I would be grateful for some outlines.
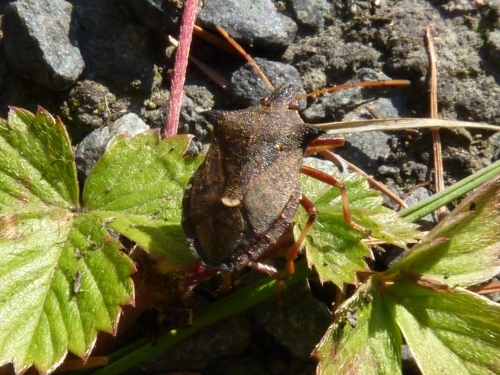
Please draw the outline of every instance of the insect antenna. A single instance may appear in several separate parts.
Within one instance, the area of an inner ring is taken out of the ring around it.
[[[356,82],[343,84],[326,88],[297,96],[297,100],[318,95],[350,88],[363,87],[393,86],[406,86],[411,84],[411,81],[398,79],[396,80],[372,81]]]
[[[271,91],[274,91],[275,89],[268,79],[256,63],[250,55],[246,53],[246,52],[221,26],[217,25],[216,28],[219,33],[225,37],[228,41],[252,66],[261,78]]]

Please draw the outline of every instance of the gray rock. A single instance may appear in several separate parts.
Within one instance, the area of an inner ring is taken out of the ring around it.
[[[398,167],[390,165],[383,165],[378,168],[378,173],[382,175],[395,175],[399,174],[400,170]]]
[[[380,57],[381,53],[370,46],[359,42],[347,42],[342,39],[342,31],[340,27],[327,29],[324,33],[320,33],[319,36],[303,38],[288,48],[283,57],[285,61],[295,66],[301,74],[306,90],[311,91],[322,89],[327,85],[345,83],[358,70],[362,68],[376,68]]]
[[[162,372],[190,371],[197,372],[204,372],[207,367],[215,365],[221,358],[228,357],[233,357],[242,353],[248,346],[250,342],[251,328],[249,321],[244,314],[237,314],[210,326],[165,351],[153,358],[143,362],[138,366],[126,372],[127,375],[143,375],[155,373]]]
[[[80,49],[86,64],[86,77],[95,80],[104,80],[113,84],[123,90],[137,93],[150,92],[154,82],[154,67],[148,46],[149,36],[149,31],[138,23],[131,9],[127,7],[119,0],[89,0],[85,1],[73,1],[74,17],[79,23],[81,32],[79,37]]]
[[[386,93],[378,87],[372,90],[364,88],[352,88],[331,93],[318,98],[313,98],[313,102],[302,114],[307,122],[315,122],[336,120],[353,121],[372,118],[365,107],[369,106],[380,118],[395,118],[404,115],[405,102],[398,96],[396,87],[392,87]],[[334,151],[344,158],[362,169],[369,174],[376,174],[380,165],[379,159],[385,159],[385,155],[391,153],[391,135],[381,131],[350,133],[343,134],[346,141],[345,146]],[[389,77],[366,68],[357,71],[355,81],[387,80]],[[389,97],[377,97],[389,94]]]
[[[114,105],[116,101],[116,96],[110,92],[106,86],[91,80],[85,80],[77,82],[68,94],[67,100],[64,104],[63,115],[67,120],[65,125],[74,124],[79,128],[94,129],[104,126],[107,122],[115,120],[123,115],[123,111],[119,116],[114,118],[110,118],[110,110]]]
[[[217,365],[214,371],[207,371],[206,374],[223,375],[235,374],[242,375],[298,375],[315,374],[316,362],[312,357],[308,360],[301,360],[291,357],[285,350],[277,351],[270,344],[271,339],[263,340],[260,345],[253,345],[249,354],[244,354],[240,356],[223,358]]]
[[[386,71],[395,76],[405,75],[410,76],[426,76],[428,59],[423,42],[423,25],[432,20],[432,31],[437,61],[438,91],[438,106],[440,113],[447,114],[448,118],[455,116],[466,120],[473,119],[489,123],[500,123],[500,105],[498,85],[491,73],[485,67],[485,46],[480,25],[486,20],[480,16],[476,2],[455,1],[444,4],[440,10],[428,2],[420,2],[420,7],[413,7],[415,3],[406,0],[397,7],[388,7],[382,12],[392,20],[377,31],[377,43],[382,43],[388,49]],[[474,9],[476,20],[470,25],[462,19],[455,18],[455,13],[462,3],[468,3],[471,10]],[[407,91],[420,90],[421,93],[413,93],[414,98],[424,98],[428,89],[427,85],[413,85]],[[407,8],[412,7],[411,13]]]
[[[403,344],[402,347],[401,357],[403,370],[405,374],[419,374],[421,373],[420,369],[419,369],[414,356],[409,347],[407,344]]]
[[[277,12],[276,8],[271,0],[205,0],[203,8],[198,16],[198,21],[206,27],[214,29],[215,25],[219,25],[226,29],[231,36],[242,43],[261,46],[270,49],[283,49],[289,45],[293,39],[297,31],[297,26],[291,19]]]
[[[86,178],[95,164],[100,158],[113,138],[117,135],[122,134],[132,137],[149,129],[149,126],[144,123],[135,113],[130,113],[120,118],[108,126],[103,127],[96,130],[87,136],[77,147],[76,156],[77,168],[81,178]]]
[[[253,308],[249,312],[252,318],[278,341],[285,347],[289,349],[292,355],[298,358],[309,359],[313,350],[331,323],[331,314],[323,303],[316,299],[311,292],[305,281],[281,292],[279,296],[269,299]]]
[[[489,142],[494,149],[498,152],[500,152],[500,133],[496,133],[489,138]],[[500,156],[495,159],[500,159]]]
[[[310,156],[303,159],[303,165],[305,165],[321,171],[326,173],[329,175],[334,176],[338,175],[342,173],[350,173],[348,165],[340,165],[338,166],[332,162],[328,160],[320,159],[315,156]]]
[[[233,74],[231,81],[233,94],[236,99],[242,106],[259,105],[261,99],[270,95],[271,91],[265,84],[262,79],[248,62],[240,69]],[[255,58],[255,61],[275,88],[278,88],[286,84],[293,84],[302,87],[302,83],[298,71],[292,66],[277,62],[274,62],[259,58]],[[305,100],[302,100],[300,105],[305,107]],[[302,94],[306,92],[302,89],[298,94]]]
[[[71,86],[81,74],[85,65],[75,40],[74,25],[72,18],[72,5],[62,0],[24,0],[11,3],[8,7],[2,21],[2,29],[4,36],[5,52],[9,63],[16,73],[22,76],[33,80],[54,90],[62,90]]]
[[[491,300],[497,303],[500,303],[500,292],[497,292],[490,295]],[[500,275],[498,275],[492,279],[492,282],[499,282],[500,280]]]
[[[298,22],[303,25],[309,28],[315,29],[319,29],[324,27],[324,19],[323,15],[328,12],[329,4],[325,0],[291,0],[292,9]]]
[[[486,35],[488,36],[487,37],[488,42],[487,44],[487,48],[490,58],[491,63],[495,66],[496,69],[500,71],[500,31],[495,30]]]
[[[213,105],[213,96],[206,88],[193,85],[185,85],[182,98],[180,116],[178,126],[178,134],[191,134],[197,136],[190,143],[187,153],[191,155],[196,154],[200,154],[203,150],[203,142],[208,149],[207,143],[211,138],[211,132],[208,131],[209,122],[205,118],[204,113],[212,109]],[[153,93],[146,103],[146,108],[139,113],[152,128],[164,128],[168,109],[169,92],[163,89],[159,89]]]
[[[378,160],[380,156],[387,155],[390,151],[390,148],[388,142],[391,136],[381,131],[371,131],[373,132],[357,133],[349,133],[345,134],[346,144],[342,149],[336,150],[338,154],[358,167],[368,174],[371,175],[378,173],[379,164]]]
[[[109,127],[109,132],[112,138],[119,134],[125,134],[129,137],[134,137],[134,136],[150,129],[137,115],[133,113],[129,113],[120,118],[112,123]]]
[[[183,96],[182,100],[178,134],[192,134],[197,136],[196,140],[191,143],[189,153],[192,154],[198,154],[202,152],[203,145],[198,141],[203,140],[207,137],[208,133],[207,131],[209,123],[204,116],[203,113],[206,109],[199,106],[193,100],[186,96]]]
[[[127,0],[126,2],[133,10],[135,14],[142,24],[151,30],[159,31],[167,34],[176,30],[178,26],[182,13],[184,1],[170,0]]]
[[[411,160],[407,162],[402,163],[401,168],[401,173],[408,177],[416,178],[416,181],[420,182],[424,182],[429,178],[428,173],[428,169],[429,167],[424,164],[416,162]]]

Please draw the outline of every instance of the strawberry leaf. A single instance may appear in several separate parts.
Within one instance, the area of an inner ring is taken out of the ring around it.
[[[438,278],[450,286],[460,286],[465,287],[485,282],[500,272],[500,238],[499,234],[500,218],[498,211],[500,204],[500,176],[497,176],[472,193],[431,231],[420,244],[416,245],[404,258],[388,270],[386,274],[395,274],[402,270],[410,271],[414,273]]]
[[[345,301],[336,313],[335,322],[328,330],[316,349],[317,356],[320,361],[316,374],[389,374],[401,374],[401,359],[400,348],[402,343],[400,333],[394,322],[387,318],[389,312],[379,294],[374,293],[369,282],[362,285],[351,298]]]
[[[56,121],[45,111],[41,109],[34,115],[26,110],[18,109],[12,109],[9,114],[9,121],[0,120],[0,156],[3,160],[0,164],[0,203],[3,211],[15,208],[16,213],[20,206],[34,205],[45,206],[55,206],[70,209],[78,205],[78,186],[76,182],[76,169],[70,142],[64,126],[60,121]]]
[[[460,288],[440,291],[422,287],[409,281],[400,279],[384,291],[383,298],[388,308],[403,334],[408,345],[413,354],[418,365],[424,374],[497,374],[499,366],[498,355],[500,348],[500,305],[478,295]]]
[[[356,284],[356,272],[369,270],[363,258],[372,256],[370,250],[361,240],[367,237],[366,233],[357,231],[346,223],[343,216],[342,201],[339,188],[332,188],[306,176],[303,180],[303,193],[311,199],[318,209],[317,219],[310,232],[308,241],[306,241],[308,263],[315,266],[322,282],[331,281],[340,286],[344,283]],[[365,179],[356,174],[346,176],[342,181],[347,189],[351,214],[355,223],[370,231],[370,237],[392,244],[403,247],[407,241],[411,241],[419,237],[414,225],[406,222],[392,211],[382,206],[382,199],[376,191],[370,189]],[[303,210],[299,210],[296,219],[300,229],[307,219],[307,215]]]
[[[189,268],[193,262],[193,258],[188,249],[180,223],[181,217],[181,203],[185,188],[191,176],[201,163],[202,158],[188,157],[183,156],[191,137],[179,136],[160,140],[158,131],[150,131],[130,139],[125,136],[118,136],[91,172],[85,187],[83,197],[85,204],[91,211],[111,228],[135,242],[155,257],[162,257],[170,267],[170,271]]]
[[[122,306],[133,301],[133,285],[130,275],[135,269],[130,259],[120,252],[120,244],[109,236],[96,216],[82,213],[78,206],[78,188],[75,165],[68,137],[60,121],[55,121],[45,110],[40,110],[34,115],[24,110],[12,109],[8,121],[0,121],[0,150],[3,160],[0,170],[0,253],[2,260],[0,275],[0,364],[12,362],[18,373],[33,365],[42,373],[52,372],[62,361],[69,350],[81,357],[87,356],[93,347],[98,330],[114,333]]]

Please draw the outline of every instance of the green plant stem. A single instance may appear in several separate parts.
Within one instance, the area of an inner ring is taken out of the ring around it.
[[[419,219],[431,213],[440,207],[445,205],[452,201],[461,197],[470,191],[474,189],[495,176],[500,174],[500,160],[499,160],[480,171],[462,180],[455,184],[423,201],[416,205],[406,208],[399,212],[400,216],[410,222],[414,222]]]
[[[166,335],[159,338],[155,343],[151,343],[150,340],[142,339],[108,356],[111,364],[92,373],[94,375],[110,375],[119,374],[162,352],[167,348],[175,344],[202,329],[212,324],[225,318],[245,310],[263,301],[279,292],[276,280],[270,277],[266,277],[253,284],[243,288],[208,306],[194,315],[193,320],[193,325],[185,328],[173,329]],[[312,272],[307,266],[305,258],[296,263],[296,272],[289,278],[284,281],[285,287],[289,287],[308,277]]]

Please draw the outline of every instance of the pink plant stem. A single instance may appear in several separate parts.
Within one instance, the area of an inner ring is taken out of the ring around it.
[[[167,138],[177,134],[180,112],[182,101],[182,95],[188,61],[188,57],[192,38],[193,27],[196,16],[197,0],[187,0],[184,6],[184,10],[180,30],[179,45],[177,49],[174,70],[174,75],[172,81],[169,102],[169,108],[165,126],[165,132]]]

